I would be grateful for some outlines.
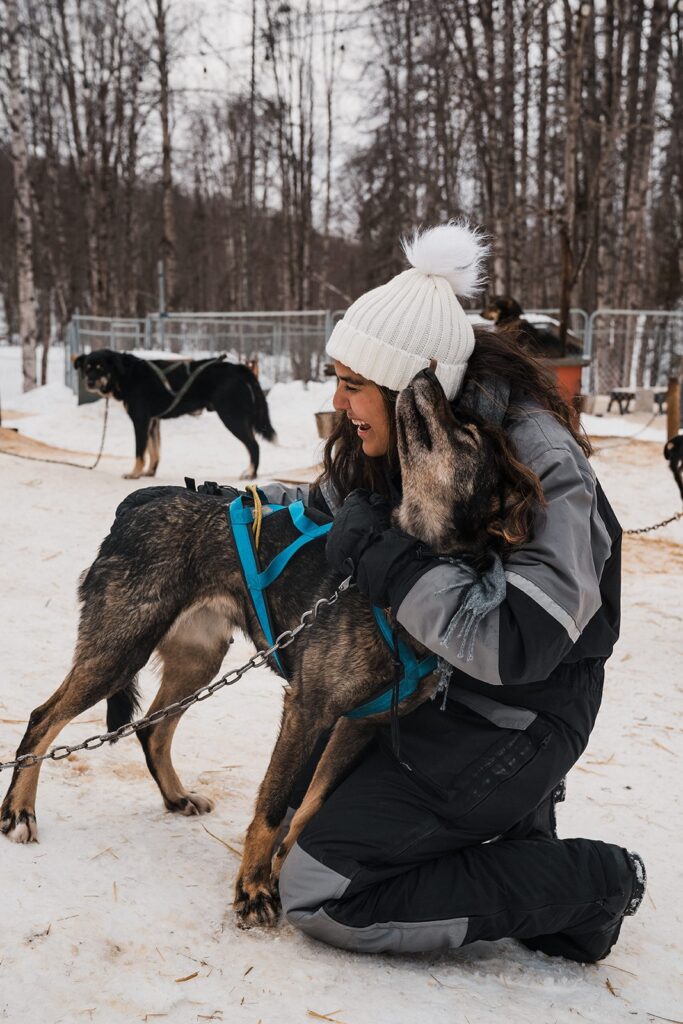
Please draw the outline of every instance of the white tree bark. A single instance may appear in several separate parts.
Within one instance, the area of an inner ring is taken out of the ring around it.
[[[162,206],[163,236],[161,250],[166,279],[167,307],[172,312],[177,309],[178,299],[177,289],[176,240],[176,229],[173,204],[173,178],[171,132],[170,120],[169,47],[167,28],[167,19],[169,8],[168,0],[156,0],[155,21],[157,36],[159,87],[159,110],[162,133]]]
[[[31,192],[29,176],[28,155],[25,134],[25,104],[21,70],[20,47],[20,33],[16,0],[6,0],[7,26],[10,55],[9,75],[11,152],[14,184],[14,208],[16,231],[19,330],[22,348],[23,391],[29,391],[37,386],[36,365],[37,321],[33,271],[33,244],[31,210]]]

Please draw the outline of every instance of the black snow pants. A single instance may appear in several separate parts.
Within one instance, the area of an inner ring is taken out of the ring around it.
[[[519,708],[502,710],[498,701],[487,717],[450,697],[443,712],[436,702],[428,702],[400,721],[401,764],[392,751],[388,728],[383,728],[360,762],[340,783],[302,833],[283,866],[280,882],[281,905],[289,921],[307,934],[335,946],[365,952],[385,951],[406,952],[458,947],[479,940],[516,937],[533,949],[587,963],[605,957],[618,936],[622,915],[631,895],[632,873],[623,848],[593,840],[541,837],[530,828],[536,811],[584,750],[602,697],[602,670],[577,668],[583,711],[571,725],[560,717]]]

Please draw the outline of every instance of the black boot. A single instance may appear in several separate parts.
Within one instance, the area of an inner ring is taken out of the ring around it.
[[[630,900],[624,912],[624,916],[633,916],[638,910],[642,902],[646,888],[647,882],[647,875],[645,865],[642,858],[638,853],[631,851],[626,851],[626,856],[630,863],[634,876],[633,886]]]
[[[613,916],[607,924],[598,929],[586,931],[571,929],[556,935],[546,935],[528,939],[522,939],[524,945],[533,950],[539,950],[550,956],[561,956],[580,963],[594,963],[607,957],[617,941],[624,918],[632,916],[636,913],[642,902],[646,886],[646,871],[644,863],[639,854],[624,850],[619,855],[620,862],[619,867],[623,880],[623,895],[619,900],[614,897],[601,902],[605,909],[616,900]]]

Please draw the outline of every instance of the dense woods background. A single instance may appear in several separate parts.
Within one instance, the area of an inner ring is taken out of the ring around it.
[[[396,238],[417,224],[465,215],[493,236],[490,293],[512,293],[527,307],[676,308],[683,297],[683,2],[668,0],[368,0],[234,0],[226,6],[225,31],[198,44],[191,24],[202,7],[175,0],[5,0],[0,7],[0,296],[9,328],[30,345],[60,331],[75,308],[94,314],[141,316],[157,307],[157,260],[163,259],[170,310],[334,309],[403,268]],[[224,63],[228,85],[187,91],[177,71],[186,66],[190,46],[199,67],[208,56]],[[229,30],[236,3],[248,28],[239,39]]]

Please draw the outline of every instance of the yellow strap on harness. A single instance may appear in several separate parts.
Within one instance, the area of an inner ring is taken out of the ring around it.
[[[263,518],[263,511],[261,499],[258,490],[257,486],[253,484],[249,484],[246,488],[252,495],[254,504],[254,514],[253,525],[254,543],[257,551],[259,547],[261,529]]]

